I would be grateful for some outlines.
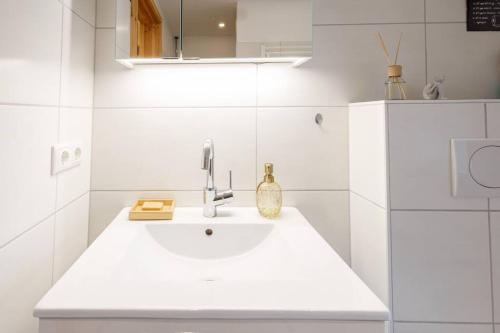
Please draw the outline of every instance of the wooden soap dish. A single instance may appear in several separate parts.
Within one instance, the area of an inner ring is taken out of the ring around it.
[[[129,212],[129,220],[170,220],[173,218],[173,214],[175,207],[175,200],[169,199],[141,199],[137,200]]]

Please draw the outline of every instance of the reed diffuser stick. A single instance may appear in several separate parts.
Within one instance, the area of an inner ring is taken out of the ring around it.
[[[381,32],[377,33],[378,39],[381,47],[384,52],[386,59],[388,63],[388,65],[391,65],[391,61],[390,58],[389,53],[382,37]]]
[[[400,46],[402,37],[402,33],[401,32],[400,36],[397,46],[397,48],[394,64],[397,64],[399,54],[400,50]]]

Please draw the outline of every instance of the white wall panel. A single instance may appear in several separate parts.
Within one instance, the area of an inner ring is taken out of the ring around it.
[[[452,104],[441,103],[437,104],[395,104],[389,106],[390,167],[391,205],[392,209],[487,209],[487,199],[456,198],[452,196],[451,187],[451,169],[450,164],[451,152],[450,143],[452,138],[485,138],[485,120],[484,105],[479,103],[470,103]]]
[[[391,212],[391,219],[393,298],[393,318],[397,321],[457,322],[492,322],[492,315],[490,271],[488,216],[486,212]]]

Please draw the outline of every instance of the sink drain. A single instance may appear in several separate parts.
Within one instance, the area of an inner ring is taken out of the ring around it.
[[[207,229],[206,228],[205,233],[207,236],[212,236],[213,234],[213,230],[211,229]]]

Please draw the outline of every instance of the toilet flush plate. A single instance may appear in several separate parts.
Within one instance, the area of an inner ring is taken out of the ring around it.
[[[453,195],[459,197],[500,197],[500,139],[452,139],[451,145],[452,155],[452,187]]]

